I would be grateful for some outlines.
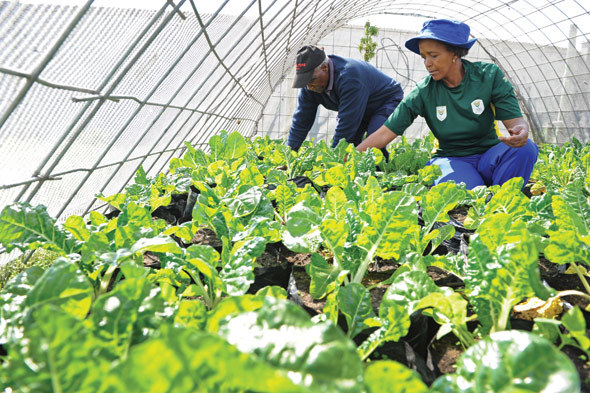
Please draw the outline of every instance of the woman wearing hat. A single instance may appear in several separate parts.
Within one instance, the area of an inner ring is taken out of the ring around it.
[[[470,28],[462,22],[443,19],[425,21],[420,34],[404,43],[408,49],[420,55],[429,74],[406,96],[384,124],[357,147],[360,152],[372,147],[383,148],[397,136],[402,134],[418,115],[422,116],[439,142],[439,148],[427,165],[439,165],[443,174],[434,184],[446,181],[464,182],[469,190],[480,185],[502,184],[513,177],[522,177],[527,182],[537,159],[538,147],[528,139],[529,127],[522,115],[512,86],[498,66],[492,63],[472,62],[462,59],[477,39],[469,39]],[[501,120],[511,135],[498,137],[496,120]]]

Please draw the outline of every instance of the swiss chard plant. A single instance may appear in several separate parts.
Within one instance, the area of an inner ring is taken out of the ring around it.
[[[454,374],[443,376],[436,380],[431,388],[431,392],[464,392],[469,391],[504,392],[534,392],[549,391],[559,393],[580,392],[580,382],[578,373],[569,359],[555,348],[548,340],[527,332],[514,330],[494,333],[474,345],[462,354],[457,363],[457,370]]]
[[[576,271],[588,294],[590,294],[590,286],[578,267],[578,263],[588,266],[590,259],[590,203],[582,190],[574,185],[570,185],[563,188],[561,195],[553,195],[551,201],[551,206],[554,217],[555,230],[551,230],[547,231],[550,236],[548,243],[544,251],[547,258],[551,261],[558,264],[571,264]]]
[[[469,255],[463,271],[463,277],[466,286],[468,299],[474,307],[481,325],[482,334],[503,330],[509,328],[509,318],[513,307],[523,299],[529,297],[536,296],[542,299],[547,299],[552,293],[551,289],[545,287],[541,281],[538,265],[538,253],[533,236],[527,229],[526,223],[518,220],[514,221],[514,217],[506,213],[497,213],[486,218],[479,228],[477,233],[471,237],[469,248]]]

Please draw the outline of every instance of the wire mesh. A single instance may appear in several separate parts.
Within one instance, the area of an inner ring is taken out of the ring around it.
[[[94,195],[119,193],[130,182],[140,164],[152,176],[165,169],[170,158],[183,154],[185,141],[206,149],[208,139],[223,129],[247,135],[269,135],[274,138],[286,138],[299,91],[291,88],[296,50],[304,44],[319,44],[329,52],[345,57],[362,58],[357,48],[366,18],[381,20],[375,65],[400,82],[407,93],[426,74],[420,57],[406,50],[402,43],[416,33],[425,19],[445,17],[462,20],[471,26],[472,35],[479,39],[467,59],[496,62],[512,81],[523,109],[531,125],[534,141],[561,144],[575,137],[584,142],[590,140],[590,18],[588,2],[577,0],[448,0],[426,1],[372,0],[361,2],[353,0],[228,0],[217,2],[186,0],[142,2],[157,5],[152,9],[121,8],[111,0],[68,1],[26,0],[0,2],[0,208],[17,201],[46,205],[50,214],[61,219],[73,214],[84,214],[101,206]],[[335,113],[321,109],[308,138],[329,140],[338,121]],[[424,121],[416,121],[405,135],[417,139],[428,132]]]

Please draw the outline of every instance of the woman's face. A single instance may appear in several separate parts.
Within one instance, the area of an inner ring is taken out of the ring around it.
[[[453,59],[455,58],[455,54],[449,51],[444,44],[439,41],[430,39],[421,39],[418,44],[419,45],[420,55],[424,62],[425,67],[434,80],[443,80],[449,77],[449,72],[453,69]]]

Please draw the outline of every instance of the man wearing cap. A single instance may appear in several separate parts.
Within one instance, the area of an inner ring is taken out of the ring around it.
[[[298,105],[293,117],[287,143],[293,150],[298,150],[305,139],[315,120],[318,104],[338,113],[338,121],[334,134],[332,147],[336,146],[341,139],[358,146],[365,134],[369,135],[381,126],[403,98],[403,91],[399,83],[367,62],[333,55],[326,55],[323,49],[313,46],[305,46],[298,51],[296,62],[296,76],[293,84],[293,88],[301,88],[298,98]]]
[[[529,127],[521,112],[513,87],[497,64],[482,62],[471,62],[463,59],[477,39],[469,37],[470,27],[462,22],[444,19],[436,19],[425,22],[420,34],[405,43],[406,48],[421,56],[429,74],[407,95],[383,125],[356,148],[361,152],[371,147],[383,148],[398,135],[402,135],[417,116],[422,116],[439,142],[439,148],[427,165],[438,165],[443,175],[434,184],[450,180],[465,183],[468,189],[484,185],[500,185],[515,177],[522,177],[526,185],[538,156],[538,147],[528,139]],[[508,136],[500,136],[496,120],[501,120],[508,132]]]

